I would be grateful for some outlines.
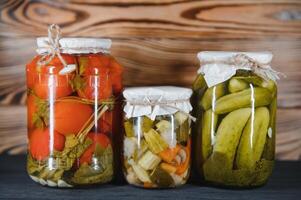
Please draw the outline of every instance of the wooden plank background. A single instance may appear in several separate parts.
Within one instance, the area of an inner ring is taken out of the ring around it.
[[[45,0],[1,0],[0,5],[1,16],[0,21],[0,152],[15,154],[24,152],[26,148],[26,135],[25,80],[24,65],[35,55],[35,37],[45,35],[48,24],[57,23],[63,28],[63,35],[70,36],[107,37],[113,39],[112,53],[125,67],[125,74],[124,81],[127,86],[140,85],[157,85],[168,84],[186,86],[190,86],[195,77],[199,64],[195,54],[199,51],[205,50],[261,51],[266,50],[272,51],[275,56],[273,62],[274,68],[285,73],[288,77],[279,82],[279,96],[277,148],[277,159],[301,159],[301,57],[301,1],[281,0],[215,0],[193,1],[171,0],[124,0],[120,1],[114,0],[71,0],[67,1],[59,0],[55,1]]]

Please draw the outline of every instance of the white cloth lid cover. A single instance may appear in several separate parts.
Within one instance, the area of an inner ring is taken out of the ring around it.
[[[203,52],[199,52],[197,56],[201,63],[202,62],[206,62],[217,61],[219,62],[226,61],[230,58],[238,54],[242,54],[246,55],[251,58],[260,63],[264,64],[268,64],[272,61],[273,55],[272,53],[267,51],[263,52],[236,52],[218,51],[201,51]]]
[[[108,52],[111,47],[112,42],[110,39],[96,38],[92,38],[72,37],[67,37],[63,38],[60,38],[59,43],[61,48],[61,53],[73,54],[80,53],[93,53],[104,52]],[[47,47],[48,47],[48,37],[38,37],[36,41],[37,41],[37,45],[38,47],[37,51],[40,55],[49,51]]]
[[[124,90],[123,94],[126,100],[126,104],[124,108],[125,113],[127,118],[142,116],[148,116],[152,119],[155,119],[156,116],[162,115],[173,114],[179,111],[184,112],[188,114],[192,109],[190,102],[190,98],[192,94],[192,90],[188,88],[179,87],[171,86],[155,86],[153,87],[131,87]],[[136,104],[132,102],[138,102],[140,105],[134,105]],[[146,104],[151,101],[154,104]],[[159,104],[163,102],[165,104]],[[155,104],[158,102],[158,105]]]
[[[247,67],[242,67],[240,68],[234,65],[227,64],[222,62],[228,62],[233,56],[243,54],[249,57],[257,62],[265,65],[269,65],[272,60],[273,56],[272,52],[236,52],[214,51],[202,51],[197,54],[198,59],[200,60],[201,65],[197,72],[199,74],[204,74],[204,78],[206,82],[208,87],[211,87],[218,84],[223,82],[229,79],[236,74],[236,70],[239,69],[252,70]]]

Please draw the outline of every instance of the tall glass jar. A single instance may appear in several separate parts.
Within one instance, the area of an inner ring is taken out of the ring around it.
[[[172,87],[165,87],[150,87],[128,88],[124,91],[124,96],[127,102],[124,108],[125,113],[124,126],[125,130],[124,141],[124,173],[128,183],[137,186],[147,188],[167,188],[179,186],[185,184],[190,174],[191,148],[190,130],[191,119],[189,113],[192,109],[189,101],[192,91],[186,88]]]
[[[116,104],[122,91],[122,68],[109,53],[111,40],[92,38],[62,38],[57,40],[57,44],[49,42],[54,38],[37,38],[38,54],[26,67],[28,95],[27,101],[28,115],[28,152],[27,169],[28,173],[33,180],[43,185],[54,187],[69,187],[109,182],[113,179],[114,163],[113,158],[114,136],[119,134],[113,127],[120,127],[121,116],[116,113]]]
[[[275,80],[279,78],[278,73],[271,69],[269,65],[272,58],[272,54],[268,52],[249,53],[247,52],[200,52],[198,56],[202,64],[193,86],[194,92],[194,97],[193,99],[195,106],[194,112],[198,119],[194,131],[195,138],[194,149],[194,165],[197,170],[205,182],[220,186],[247,187],[251,187],[263,185],[271,174],[274,163],[276,127],[277,93],[277,88]]]

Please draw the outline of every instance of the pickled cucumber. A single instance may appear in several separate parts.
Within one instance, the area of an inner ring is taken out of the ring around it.
[[[238,147],[236,161],[236,166],[240,169],[254,169],[256,162],[260,160],[264,147],[266,139],[267,132],[270,118],[269,114],[269,110],[265,107],[260,107],[255,110],[254,119],[252,115],[247,123],[246,127],[244,128],[240,143]]]
[[[253,84],[255,86],[262,87],[263,79],[258,76],[236,76],[235,79],[244,81],[250,84]]]
[[[124,122],[124,126],[125,132],[127,137],[134,137],[135,135],[133,127],[133,125],[130,121],[126,121]]]
[[[154,154],[150,151],[147,151],[141,158],[138,162],[139,165],[146,170],[152,170],[161,162],[161,158],[158,156]]]
[[[277,92],[277,88],[276,83],[272,80],[268,79],[266,80],[258,76],[248,76],[246,77],[235,77],[236,79],[245,81],[246,82],[255,86],[262,87],[267,89],[271,92],[273,97],[274,97],[275,93]]]
[[[277,92],[277,88],[276,83],[272,80],[268,79],[270,80],[264,80],[261,85],[262,87],[266,88],[272,92],[272,96],[274,97]]]
[[[264,106],[270,104],[272,100],[272,95],[271,93],[268,89],[257,87],[253,88],[251,88],[243,90],[243,91],[226,95],[217,100],[215,108],[215,112],[218,114],[222,114],[227,113],[240,108],[250,107],[252,103],[252,96],[250,95],[254,94],[254,101],[255,107]]]
[[[143,116],[142,119],[142,126],[141,124],[143,133],[147,132],[152,128],[153,124],[154,121],[149,118],[145,116]]]
[[[234,158],[241,134],[243,129],[249,118],[251,114],[251,108],[243,108],[234,111],[230,113],[224,118],[219,126],[217,131],[215,144],[213,148],[213,151],[210,157],[205,161],[203,166],[204,176],[206,180],[224,184],[229,181],[229,177],[232,172]]]
[[[245,81],[238,79],[234,78],[231,78],[229,82],[228,89],[230,93],[233,93],[241,91],[249,87],[247,83]]]
[[[165,120],[161,119],[163,120],[161,120],[157,123],[156,123],[155,127],[156,126],[158,132],[163,133],[169,131],[170,131],[170,130],[172,126],[172,125],[169,121]]]
[[[174,185],[174,183],[173,179],[168,172],[167,172],[159,167],[155,168],[157,169],[152,170],[154,171],[150,174],[150,179],[151,179],[153,183],[157,184],[160,187],[164,187],[162,188],[169,187],[170,187]]]
[[[200,104],[204,110],[210,109],[212,105],[213,97],[216,100],[225,94],[225,84],[223,83],[221,83],[217,85],[209,88],[206,90],[201,100]]]
[[[229,161],[225,155],[224,153],[217,152],[213,152],[209,158],[204,162],[203,167],[203,174],[206,181],[210,181],[212,182],[224,184],[227,180],[227,173],[228,173],[233,169],[225,168],[225,164],[228,163],[229,163]]]
[[[274,98],[269,107],[270,113],[270,117],[269,130],[267,131],[271,131],[270,136],[268,134],[267,138],[266,143],[262,157],[268,160],[274,160],[275,154],[275,150],[276,128],[276,123],[277,101],[277,97],[274,97]]]
[[[232,169],[233,163],[234,158],[237,146],[238,146],[240,137],[241,137],[242,131],[246,124],[251,114],[251,108],[243,108],[231,112],[224,118],[218,128],[216,135],[216,139],[215,144],[213,148],[213,154],[218,152],[226,157],[226,162],[224,163],[224,167],[230,169]]]
[[[154,154],[158,154],[159,153],[169,147],[168,146],[168,145],[160,135],[158,132],[153,129],[150,129],[148,132],[144,133],[144,137],[147,144],[149,148]]]
[[[195,91],[200,89],[204,87],[206,87],[206,83],[204,78],[203,75],[198,75],[193,84],[192,89]]]
[[[268,178],[272,173],[272,170],[274,166],[274,161],[271,161],[262,159],[258,164],[259,167],[256,169],[255,170],[254,174],[256,175],[254,180],[252,181],[251,185],[253,186],[257,186],[265,184],[267,182]]]
[[[189,137],[190,129],[190,125],[188,119],[184,121],[176,130],[176,137],[178,142],[182,144],[186,143]]]
[[[211,110],[207,110],[204,114],[202,124],[202,133],[201,131],[202,139],[202,155],[203,159],[201,160],[206,160],[210,155],[212,152],[212,145],[213,143],[212,138],[215,134],[216,127],[218,119],[218,116],[210,109]]]
[[[195,124],[194,123],[192,138],[192,143],[193,147],[192,156],[194,159],[192,159],[192,163],[194,167],[200,175],[203,174],[202,167],[203,162],[204,162],[202,153],[202,148],[203,143],[202,138],[202,122],[203,116],[201,115],[199,115]]]

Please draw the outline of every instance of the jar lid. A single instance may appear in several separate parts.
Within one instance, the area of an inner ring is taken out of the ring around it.
[[[192,94],[192,90],[188,88],[179,87],[171,86],[156,86],[152,87],[136,87],[126,88],[123,93],[126,100],[126,104],[124,108],[125,113],[127,118],[142,116],[147,116],[154,120],[156,116],[161,115],[166,115],[175,113],[179,111],[189,114],[192,109],[190,102],[190,98]]]
[[[109,50],[111,46],[112,42],[110,39],[96,38],[91,38],[71,37],[67,37],[65,38],[60,38],[59,41],[60,49],[61,53],[74,54],[98,53],[101,52],[105,53],[109,53]],[[40,54],[48,53],[50,50],[48,47],[49,42],[49,38],[47,37],[41,37],[37,38],[37,45],[38,47],[37,52]]]
[[[278,80],[281,73],[273,70],[270,64],[274,55],[270,52],[236,52],[214,51],[204,51],[198,53],[197,57],[200,59],[201,65],[198,71],[198,74],[203,74],[208,87],[211,87],[228,80],[235,75],[237,70],[244,70],[251,71],[261,77],[265,79],[270,79],[274,81]]]
[[[233,57],[233,56],[240,55],[245,55],[262,64],[268,64],[272,61],[273,55],[271,52],[266,52],[268,51],[262,52],[237,52],[217,51],[201,51],[203,52],[199,52],[197,56],[199,58],[200,62],[214,62],[212,61],[220,62],[227,61]]]

